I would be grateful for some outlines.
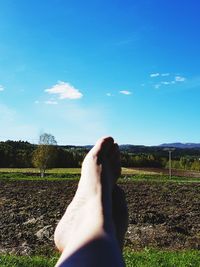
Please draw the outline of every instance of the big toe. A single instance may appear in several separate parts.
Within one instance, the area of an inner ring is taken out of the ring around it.
[[[98,160],[98,164],[100,164],[102,163],[104,159],[106,159],[110,152],[111,148],[112,148],[114,143],[114,139],[111,137],[106,137],[98,140],[95,145],[92,149],[91,152],[93,155],[93,156],[97,156]]]

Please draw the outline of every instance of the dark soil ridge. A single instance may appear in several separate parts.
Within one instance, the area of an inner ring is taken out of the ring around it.
[[[125,191],[127,199],[129,212],[129,224],[125,244],[134,249],[137,250],[147,247],[152,247],[160,249],[174,250],[185,249],[200,249],[200,184],[196,183],[187,184],[151,182],[139,182],[120,183],[120,187]],[[8,181],[2,180],[0,183],[0,212],[1,216],[0,225],[0,253],[13,253],[21,255],[41,254],[48,255],[54,250],[53,235],[55,227],[73,196],[77,186],[77,181]]]
[[[172,176],[184,177],[191,178],[200,178],[200,172],[198,171],[187,170],[177,169],[172,169]],[[153,172],[162,174],[167,175],[169,174],[169,170],[166,168],[131,168],[135,170],[140,170]]]

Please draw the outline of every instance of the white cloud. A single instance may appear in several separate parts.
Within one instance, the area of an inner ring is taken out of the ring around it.
[[[52,100],[45,101],[45,104],[52,105],[57,105],[58,103],[58,102],[53,100]]]
[[[166,81],[162,81],[161,84],[166,85],[168,85],[172,83],[167,81]]]
[[[179,76],[175,76],[175,81],[178,82],[183,82],[187,79],[185,77]]]
[[[55,94],[59,95],[59,99],[77,99],[82,98],[83,94],[77,89],[68,83],[62,82],[63,81],[58,81],[58,83],[51,88],[49,89],[47,89],[44,91],[50,94]]]
[[[164,86],[170,86],[186,81],[186,78],[177,73],[176,74],[164,73],[154,73],[149,76],[154,77],[161,76],[154,82],[150,82],[155,89],[158,89]],[[168,77],[168,76],[172,76],[173,74],[174,78],[172,81],[171,79],[167,81]],[[165,79],[161,77],[166,77],[166,80],[162,80]]]
[[[126,90],[123,90],[121,91],[118,92],[125,95],[131,95],[132,93],[131,92]]]
[[[110,97],[111,96],[113,95],[110,93],[106,93],[106,95]]]
[[[161,85],[162,84],[155,84],[154,87],[155,89],[159,89]]]
[[[1,84],[0,87],[0,91],[4,91],[5,89]]]
[[[161,75],[158,73],[153,73],[149,75],[151,76],[149,77],[157,77]]]

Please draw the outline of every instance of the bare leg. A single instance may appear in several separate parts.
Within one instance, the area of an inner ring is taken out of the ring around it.
[[[112,138],[108,138],[100,139],[87,155],[83,163],[81,176],[76,194],[58,225],[55,232],[55,242],[57,247],[62,253],[62,254],[56,266],[84,266],[88,267],[93,266],[97,267],[102,266],[108,267],[115,266],[123,266],[123,261],[120,249],[123,242],[123,236],[125,232],[126,223],[120,225],[119,217],[115,208],[114,216],[113,215],[113,205],[112,200],[119,196],[121,198],[119,190],[115,185],[116,181],[120,174],[120,163],[118,147],[114,142]],[[113,216],[116,223],[114,226]]]

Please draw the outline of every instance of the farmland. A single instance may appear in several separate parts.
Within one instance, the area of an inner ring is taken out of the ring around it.
[[[200,232],[199,217],[200,195],[200,182],[199,178],[174,176],[169,180],[168,176],[156,171],[123,168],[122,175],[119,181],[119,185],[125,191],[128,204],[129,214],[129,227],[126,235],[125,246],[130,249],[126,251],[126,261],[130,260],[132,256],[131,251],[139,251],[136,253],[143,253],[147,248],[171,252],[172,251],[194,251],[200,249]],[[36,169],[0,169],[0,211],[3,215],[0,224],[1,233],[0,248],[1,254],[13,253],[19,255],[34,255],[42,257],[52,255],[55,251],[53,240],[53,232],[66,207],[70,202],[75,192],[80,174],[80,169],[53,169],[48,171],[45,178],[41,179]],[[160,255],[159,252],[154,251],[155,255]],[[35,266],[44,266],[42,265],[32,265]],[[130,262],[134,262],[133,258]],[[130,264],[126,266],[134,266]]]

